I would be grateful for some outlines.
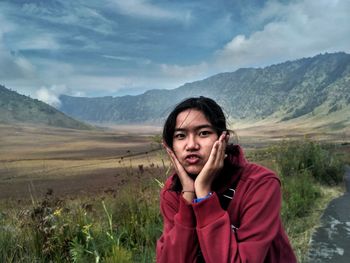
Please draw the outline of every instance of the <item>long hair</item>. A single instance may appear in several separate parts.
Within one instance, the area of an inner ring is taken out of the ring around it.
[[[173,138],[175,130],[176,121],[178,114],[186,110],[191,109],[195,109],[201,111],[210,123],[219,137],[222,133],[222,132],[227,130],[226,123],[226,119],[222,109],[215,101],[209,98],[201,96],[202,97],[189,98],[183,101],[177,105],[169,115],[165,122],[163,129],[163,135],[162,133],[163,140],[169,148],[173,149]]]
[[[173,149],[173,138],[176,126],[176,121],[178,114],[186,110],[191,109],[195,109],[201,111],[210,123],[219,137],[224,131],[227,131],[226,119],[223,111],[221,107],[213,100],[209,98],[201,96],[201,97],[188,98],[178,104],[169,115],[165,122],[163,129],[163,135],[162,133],[163,140],[169,148]],[[177,192],[182,190],[182,186],[178,176],[174,176],[172,184],[169,190],[177,191]]]

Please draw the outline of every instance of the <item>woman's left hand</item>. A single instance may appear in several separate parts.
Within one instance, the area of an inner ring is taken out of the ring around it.
[[[217,175],[219,174],[222,169],[224,165],[225,153],[226,147],[229,137],[228,132],[224,131],[219,138],[213,145],[209,158],[202,170],[198,175],[194,182],[194,186],[197,198],[201,198],[207,196],[211,190],[212,183]]]

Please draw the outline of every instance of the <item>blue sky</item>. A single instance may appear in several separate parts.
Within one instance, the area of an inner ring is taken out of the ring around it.
[[[350,53],[350,0],[301,0],[297,1],[257,0],[253,1],[239,0],[101,0],[38,0],[34,1],[22,0],[0,0],[0,84],[24,94],[40,99],[53,105],[59,105],[58,95],[63,94],[78,96],[118,96],[128,94],[138,94],[150,89],[173,89],[185,83],[202,79],[221,72],[233,71],[242,67],[261,67],[289,60],[313,56],[320,53],[343,51]]]

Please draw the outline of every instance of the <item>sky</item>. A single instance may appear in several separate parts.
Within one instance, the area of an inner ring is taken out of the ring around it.
[[[18,92],[41,100],[58,107],[60,94],[91,97],[132,95],[140,94],[150,89],[174,89],[186,83],[203,79],[222,72],[231,72],[243,67],[262,67],[304,57],[311,57],[321,53],[342,51],[350,53],[350,0],[250,0],[73,0],[0,0],[0,84]]]

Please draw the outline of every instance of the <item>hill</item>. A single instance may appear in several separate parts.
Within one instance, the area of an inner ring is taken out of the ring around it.
[[[265,119],[272,119],[276,121],[285,121],[308,117],[315,119],[315,116],[330,119],[343,126],[350,122],[349,118],[350,108],[350,55],[345,53],[328,53],[309,58],[304,58],[262,68],[245,68],[232,72],[218,74],[203,80],[189,83],[172,90],[151,90],[136,96],[87,98],[79,97],[61,96],[61,110],[69,115],[81,120],[104,123],[147,123],[158,122],[164,118],[174,105],[187,97],[196,96],[207,96],[215,99],[223,106],[228,116],[236,121],[254,122]]]
[[[61,127],[65,128],[82,129],[91,129],[91,126],[76,120],[68,116],[54,108],[36,99],[31,98],[17,93],[8,89],[1,85],[0,86],[0,123],[12,124],[15,123],[41,124],[45,125]]]

